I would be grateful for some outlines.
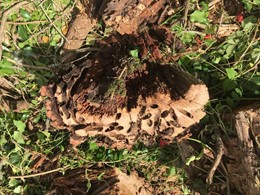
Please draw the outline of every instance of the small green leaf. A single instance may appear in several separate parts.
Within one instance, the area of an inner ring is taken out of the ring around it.
[[[9,76],[13,74],[15,74],[16,71],[15,70],[13,67],[12,63],[8,61],[5,59],[3,59],[0,63],[0,76]]]
[[[39,122],[41,118],[41,115],[36,116],[33,120],[34,125],[35,124]]]
[[[0,144],[2,146],[4,146],[7,142],[6,137],[5,139],[5,135],[1,135]]]
[[[204,24],[208,24],[208,20],[207,15],[208,15],[205,11],[201,11],[197,10],[195,11],[190,15],[190,19],[192,22],[196,22]]]
[[[19,25],[18,28],[18,33],[22,41],[26,41],[24,40],[28,39],[28,35],[26,27],[23,25]]]
[[[124,150],[122,154],[124,155],[124,156],[128,154],[128,150]]]
[[[226,54],[223,56],[227,59],[230,58],[232,55],[236,45],[228,45],[228,47],[226,49]]]
[[[227,100],[227,104],[231,107],[233,107],[234,103],[233,99],[229,97],[227,97],[226,102]]]
[[[22,190],[22,186],[20,185],[16,187],[13,191],[15,193],[20,194]]]
[[[13,153],[9,155],[9,160],[8,158],[9,163],[14,164],[18,164],[21,160],[21,156],[17,153]]]
[[[256,17],[252,15],[253,16],[249,16],[244,19],[242,23],[243,30],[244,32],[248,32],[252,30],[256,25],[255,24],[257,23],[257,19]]]
[[[25,143],[22,132],[18,131],[16,131],[13,133],[13,137],[16,142],[20,144],[24,144]]]
[[[25,127],[26,127],[25,123],[21,121],[14,120],[13,122],[15,126],[16,126],[19,131],[20,133],[21,131],[21,133],[25,131]]]
[[[21,14],[23,18],[27,20],[27,19],[31,19],[31,17],[28,11],[24,9],[20,9],[20,14]]]
[[[226,68],[227,75],[230,80],[234,80],[238,74],[234,69],[235,68]]]
[[[243,93],[239,88],[235,88],[235,92],[241,97],[242,97]]]
[[[50,132],[46,131],[39,131],[42,133],[47,137],[45,138],[50,138],[51,135]]]
[[[180,33],[181,37],[180,38],[182,42],[187,43],[189,43],[193,41],[196,35],[195,33],[186,32],[182,32]]]
[[[138,58],[138,49],[134,49],[136,50],[131,50],[130,53],[131,56],[135,58]]]
[[[225,79],[223,83],[223,89],[225,92],[233,90],[235,88],[236,88],[237,85],[235,81],[234,80],[226,79]]]
[[[89,142],[89,149],[92,151],[97,149],[98,148],[99,148],[97,144],[94,142]]]
[[[217,64],[221,61],[222,57],[220,56],[216,57],[218,56],[215,56],[212,62],[216,64]]]
[[[169,176],[173,176],[176,175],[176,168],[175,167],[171,167],[170,169]]]
[[[260,86],[260,76],[255,76],[251,78],[250,81],[251,82],[259,86]]]
[[[20,182],[16,179],[15,178],[11,178],[8,183],[9,186],[12,187],[17,186]]]

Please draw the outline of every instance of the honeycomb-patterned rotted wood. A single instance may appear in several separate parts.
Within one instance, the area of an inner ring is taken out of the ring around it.
[[[89,59],[79,65],[75,65],[66,70],[61,72],[57,78],[47,86],[42,87],[41,91],[43,96],[47,96],[46,102],[47,116],[51,121],[52,126],[58,129],[67,129],[78,137],[96,137],[97,142],[103,145],[114,148],[131,148],[136,142],[141,141],[147,145],[151,145],[159,138],[164,140],[170,142],[178,135],[197,122],[204,116],[203,107],[209,99],[206,86],[202,84],[192,77],[173,66],[156,64],[143,65],[134,71],[130,71],[130,67],[127,65],[120,67],[111,64],[112,59],[96,60],[101,58],[94,60]],[[124,81],[116,89],[119,93],[109,89],[113,83],[120,79]]]

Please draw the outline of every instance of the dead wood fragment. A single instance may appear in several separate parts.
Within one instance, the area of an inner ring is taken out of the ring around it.
[[[123,35],[124,34],[129,34],[136,33],[141,25],[157,16],[158,12],[163,8],[165,1],[166,0],[153,1],[155,0],[135,1],[119,0],[117,1],[112,1],[107,4],[107,6],[102,14],[102,17],[106,25],[109,26],[113,27],[116,31]]]
[[[61,71],[58,77],[51,83],[47,86],[41,88],[42,96],[47,96],[46,104],[47,116],[51,120],[51,124],[58,129],[69,129],[72,133],[72,137],[71,142],[75,147],[86,139],[80,139],[91,136],[96,137],[97,143],[114,148],[131,148],[136,142],[140,141],[148,145],[154,144],[158,137],[169,143],[187,128],[196,123],[205,115],[203,108],[209,98],[207,87],[190,75],[171,65],[161,65],[157,63],[162,58],[160,53],[158,40],[149,35],[146,31],[143,35],[135,36],[123,36],[115,37],[99,43],[102,53],[93,54],[87,60],[83,59],[75,62],[73,66]],[[136,61],[129,56],[129,52],[125,48],[133,47],[136,43],[139,47],[143,58],[147,57],[145,51],[150,53],[147,62]]]
[[[185,5],[184,13],[182,18],[183,26],[185,29],[187,26],[188,18],[188,14],[190,7],[190,0],[185,0],[184,6]]]
[[[239,109],[234,111],[232,115],[232,123],[234,134],[229,137],[222,135],[217,139],[219,143],[217,156],[210,169],[208,167],[208,161],[204,158],[198,161],[192,162],[190,166],[186,169],[188,176],[191,180],[198,177],[201,174],[200,169],[204,169],[209,170],[207,179],[205,178],[209,184],[216,187],[217,185],[213,176],[217,168],[221,174],[225,177],[226,181],[223,180],[224,192],[228,194],[238,193],[248,195],[255,195],[260,194],[260,184],[259,186],[260,177],[259,166],[260,168],[259,152],[260,146],[259,142],[260,128],[260,104],[256,103]],[[181,155],[184,162],[190,157],[196,153],[196,145],[184,140],[178,143]],[[230,116],[226,115],[223,120],[230,123]],[[218,190],[212,188],[213,192],[223,193],[223,188]]]
[[[137,173],[133,172],[128,175],[124,173],[120,170],[116,168],[106,168],[92,169],[88,169],[87,174],[83,168],[79,168],[72,170],[65,171],[65,175],[57,174],[53,175],[53,185],[51,190],[47,193],[48,195],[55,194],[77,194],[84,195],[88,194],[95,195],[99,194],[100,195],[104,195],[109,194],[116,195],[120,194],[125,195],[152,195],[154,191],[153,187],[146,182],[145,182],[143,178],[139,177]],[[91,186],[87,193],[86,188],[87,182],[90,182]],[[103,177],[99,178],[101,174]]]
[[[221,135],[218,135],[217,140],[217,144],[218,150],[216,156],[216,157],[212,166],[209,172],[207,177],[206,182],[211,185],[213,181],[213,177],[216,170],[221,162],[223,154],[224,154],[224,145],[222,140],[220,136]]]
[[[48,87],[48,91],[53,91],[53,95],[46,101],[47,116],[51,119],[53,126],[59,129],[68,128],[78,136],[88,137],[89,136],[97,136],[99,142],[114,148],[132,147],[137,140],[142,141],[148,145],[153,144],[157,137],[162,137],[167,140],[171,140],[186,129],[186,128],[199,121],[205,114],[202,110],[203,106],[208,100],[207,88],[201,84],[191,84],[192,78],[171,66],[167,65],[163,66],[158,65],[146,68],[140,76],[134,76],[132,80],[129,74],[129,80],[126,84],[126,93],[127,97],[114,96],[114,99],[105,99],[104,94],[98,86],[109,87],[104,84],[110,82],[105,80],[100,83],[94,80],[99,77],[94,74],[91,78],[86,77],[88,71],[91,76],[91,69],[87,71],[83,69],[84,74],[80,74],[72,80],[67,81],[65,75],[60,83],[54,84]],[[71,86],[64,91],[60,90],[65,87],[64,81],[67,86]],[[78,72],[80,67],[75,67],[72,72]],[[157,76],[159,79],[168,78],[169,80],[156,81]],[[100,97],[101,94],[103,97],[100,102],[96,97]],[[167,90],[167,87],[174,86],[174,88]],[[178,94],[184,94],[180,99]],[[160,89],[156,87],[166,85]],[[153,86],[152,82],[159,83]],[[174,83],[180,83],[177,87]],[[104,74],[101,69],[99,73]],[[95,72],[97,67],[93,67]],[[94,99],[93,103],[90,99]],[[151,85],[149,90],[148,85]],[[89,97],[89,99],[84,98]]]
[[[11,78],[4,77],[0,77],[0,112],[3,110],[7,111],[11,111],[18,112],[29,107],[29,102],[26,101],[22,96],[23,96],[21,92],[19,90],[18,91],[14,85],[14,80]]]
[[[236,111],[233,116],[233,123],[235,132],[237,137],[229,140],[223,140],[228,152],[228,156],[232,161],[225,163],[228,171],[231,184],[237,189],[240,193],[250,195],[255,195],[260,194],[260,184],[259,186],[260,177],[259,166],[260,168],[259,154],[260,144],[259,146],[260,118],[260,104],[259,103],[247,106]]]
[[[92,29],[96,24],[97,21],[94,19],[89,17],[89,15],[84,12],[80,14],[79,14],[72,23],[66,36],[66,37],[68,41],[64,43],[63,49],[66,50],[75,50],[80,48],[85,40],[87,35]]]

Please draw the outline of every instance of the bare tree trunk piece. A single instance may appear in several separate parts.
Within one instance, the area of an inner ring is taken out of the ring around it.
[[[260,179],[259,168],[260,164],[259,159],[259,148],[260,116],[260,104],[256,104],[239,110],[234,113],[233,117],[234,121],[233,122],[235,131],[237,135],[237,139],[226,140],[225,144],[227,148],[229,158],[234,159],[233,163],[227,164],[226,165],[229,173],[230,181],[240,193],[250,195],[256,195],[260,194]]]

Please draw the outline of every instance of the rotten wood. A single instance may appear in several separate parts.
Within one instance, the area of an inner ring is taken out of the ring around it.
[[[209,98],[207,87],[199,81],[175,66],[166,64],[162,66],[159,62],[162,57],[158,48],[159,42],[146,33],[142,35],[136,36],[120,36],[109,39],[99,43],[101,51],[91,54],[87,59],[81,59],[67,69],[61,71],[54,81],[47,86],[41,88],[42,96],[49,97],[46,101],[47,117],[51,119],[51,124],[58,129],[69,129],[72,133],[73,138],[70,143],[75,143],[75,146],[86,140],[80,138],[96,137],[96,142],[102,145],[114,148],[131,148],[136,142],[140,141],[148,145],[154,144],[158,139],[162,139],[167,142],[172,142],[175,137],[183,132],[189,127],[198,122],[205,114],[203,107],[207,102]],[[140,46],[140,54],[144,58],[150,55],[147,61],[142,62],[138,62],[133,59],[125,48],[133,47],[135,43]]]
[[[132,195],[152,195],[154,191],[153,187],[149,184],[135,172],[128,175],[120,170],[116,168],[94,168],[90,169],[86,172],[84,168],[79,168],[71,170],[67,170],[63,176],[59,173],[53,175],[52,178],[53,182],[51,188],[47,193],[48,195],[55,194],[63,194],[67,195],[72,194],[77,194],[84,195],[88,194],[95,195],[105,195],[107,194],[116,195],[120,194],[125,195],[127,194]],[[86,186],[88,182],[91,184],[87,193],[86,190]]]
[[[260,103],[247,106],[235,111],[233,117],[233,121],[234,129],[236,133],[236,137],[228,140],[226,139],[224,142],[228,152],[228,157],[233,160],[228,162],[227,161],[226,166],[228,171],[231,184],[242,194],[251,195],[255,195],[260,194],[260,174],[259,170],[260,164],[259,157],[260,141],[259,143],[260,129]]]

